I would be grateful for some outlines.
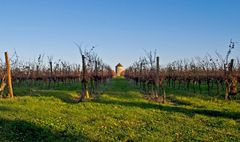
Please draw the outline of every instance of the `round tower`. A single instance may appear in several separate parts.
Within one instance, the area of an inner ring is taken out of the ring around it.
[[[116,77],[123,76],[124,69],[122,65],[119,63],[118,63],[115,68],[116,76],[118,76]]]

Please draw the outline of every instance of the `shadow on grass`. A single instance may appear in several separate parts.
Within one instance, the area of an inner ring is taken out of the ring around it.
[[[170,101],[176,105],[181,105],[190,106],[194,105],[190,102],[181,100],[177,99],[175,99],[177,98],[173,96],[169,96],[168,98]]]
[[[85,141],[91,141],[91,140],[82,134],[75,135],[69,134],[62,132],[57,132],[53,133],[50,129],[46,128],[42,128],[32,123],[21,120],[9,120],[1,118],[0,119],[0,141],[32,141],[36,142],[41,141]]]
[[[31,96],[34,97],[52,97],[57,98],[66,103],[69,103],[74,104],[78,103],[78,96],[72,96],[71,92],[62,91],[56,90],[35,90],[32,94]],[[78,94],[79,94],[79,92],[75,92]]]
[[[168,100],[169,100],[176,106],[191,106],[195,108],[207,108],[204,106],[195,105],[195,104],[188,101],[182,100],[180,100],[174,97],[170,96],[169,98],[168,96]]]
[[[139,94],[137,91],[126,91],[122,92],[112,91],[107,91],[103,94],[108,94],[108,96],[124,100],[133,100],[139,97],[140,96],[136,96],[136,93]]]
[[[144,109],[159,109],[167,112],[182,113],[188,116],[192,117],[197,114],[203,115],[211,117],[219,117],[231,119],[240,119],[240,112],[223,112],[215,110],[201,109],[203,108],[190,109],[182,107],[173,106],[169,106],[157,104],[142,102],[127,102],[108,100],[96,100],[96,103],[98,103],[110,105],[119,105],[127,107],[138,107]]]
[[[78,103],[78,102],[80,95],[71,96],[73,95],[70,93],[74,91],[64,90],[35,90],[31,92],[32,95],[30,96],[35,97],[52,97],[57,98],[61,100],[66,103],[74,104]],[[129,89],[128,86],[127,81],[125,79],[121,78],[117,78],[110,81],[113,83],[108,83],[107,86],[108,90],[105,92],[107,93],[111,92],[109,93],[115,94],[115,96],[123,96],[124,92],[127,91],[126,88]],[[81,94],[79,90],[75,90],[76,92],[76,94]],[[131,96],[127,96],[128,98]],[[117,93],[118,92],[120,93]]]
[[[0,112],[3,111],[10,111],[12,109],[2,106],[0,106]]]
[[[78,94],[78,90],[81,90],[81,84],[79,83],[72,83],[66,84],[62,83],[59,85],[54,86],[56,87],[50,88],[48,87],[45,82],[40,82],[36,84],[29,86],[25,84],[26,85],[19,86],[21,85],[16,85],[14,88],[14,93],[15,95],[20,97],[23,96],[44,97],[53,97],[61,99],[63,102],[70,103],[76,103],[76,98],[71,95],[71,91],[72,92],[76,91]]]
[[[68,87],[58,87],[60,88],[55,87],[54,90],[43,88],[45,87],[35,87],[31,88],[27,86],[21,87],[20,86],[16,87],[15,87],[14,91],[17,96],[23,96],[42,97],[52,97],[57,98],[66,103],[74,104],[78,103],[79,95],[72,96],[72,92],[76,91],[76,94],[81,94],[79,90],[81,90],[81,85],[77,84],[73,84],[72,86]],[[105,89],[107,87],[108,92],[114,92],[113,94],[116,94],[118,96],[122,95],[122,91],[124,93],[127,87],[127,89],[129,89],[128,84],[126,79],[121,78],[117,78],[110,81],[112,82],[105,85]],[[120,92],[121,93],[117,94],[116,93],[116,92]]]

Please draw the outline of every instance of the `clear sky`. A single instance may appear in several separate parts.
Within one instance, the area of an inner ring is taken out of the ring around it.
[[[190,58],[196,56],[205,56],[207,52],[214,55],[216,50],[222,54],[226,53],[230,38],[240,43],[240,0],[0,0],[0,57],[3,57],[3,52],[7,50],[12,54],[15,48],[21,59],[28,60],[38,56],[38,54],[43,53],[56,59],[61,58],[72,63],[80,63],[80,56],[77,48],[73,42],[78,42],[89,48],[94,45],[99,56],[107,63],[113,67],[119,62],[126,66],[128,66],[140,57],[145,55],[144,49],[148,51],[156,49],[161,60],[161,64],[165,64],[176,59],[185,58]],[[240,56],[240,44],[237,44],[233,56]]]

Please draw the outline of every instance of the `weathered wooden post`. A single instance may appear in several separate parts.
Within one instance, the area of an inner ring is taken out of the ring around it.
[[[51,87],[51,83],[53,80],[53,74],[52,61],[49,62],[50,68],[50,72],[49,83],[48,87],[50,88]]]
[[[140,89],[143,91],[142,80],[142,69],[143,65],[141,61],[140,66],[140,73],[138,78],[139,82]]]
[[[98,78],[99,80],[98,75],[98,63],[99,63],[96,59],[95,61],[95,70],[94,83],[94,93],[97,94],[98,90],[98,85],[99,81]]]
[[[137,68],[134,68],[134,78],[133,76],[135,83],[136,87],[138,84],[138,80],[136,79],[137,75]]]
[[[79,101],[79,102],[83,101],[84,98],[88,98],[87,99],[89,98],[89,94],[87,88],[88,88],[87,85],[88,81],[87,83],[87,77],[86,72],[87,74],[86,69],[85,57],[86,56],[82,55],[82,92],[81,97]]]
[[[5,75],[3,75],[2,78],[2,82],[0,88],[0,98],[2,98],[3,92],[5,88],[6,85],[5,80]]]
[[[162,81],[160,84],[160,65],[159,56],[157,56],[156,61],[156,81],[157,85],[156,83],[157,87],[156,97],[158,97],[158,95],[161,87],[162,95],[162,103],[164,104],[166,101],[166,94],[165,90],[163,86],[163,85]]]
[[[159,67],[160,69],[159,64],[159,58],[157,55],[156,62],[156,81],[155,79],[156,88],[155,97],[158,98],[159,90],[159,81],[160,83],[159,76],[159,69],[160,71]]]
[[[9,53],[5,52],[5,58],[7,70],[7,75],[8,85],[9,91],[8,95],[9,97],[13,97],[14,96],[13,93],[12,82],[11,73],[11,69],[9,61],[8,54]]]
[[[102,67],[101,72],[101,77],[104,84],[105,85],[104,70],[104,65],[102,65],[101,69]]]
[[[231,59],[231,61],[228,66],[228,70],[226,72],[226,81],[225,79],[226,85],[225,100],[228,100],[229,98],[229,94],[231,90],[231,84],[229,83],[231,83],[233,78],[232,73],[234,61],[234,59]]]

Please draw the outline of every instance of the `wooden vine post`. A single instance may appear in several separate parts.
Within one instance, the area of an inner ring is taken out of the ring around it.
[[[140,66],[140,73],[138,78],[140,89],[141,89],[143,88],[142,83],[142,78],[143,74],[142,73],[143,63],[141,61]],[[141,92],[142,91],[144,90],[141,90]]]
[[[104,65],[102,65],[101,73],[101,77],[103,81],[103,83],[105,83],[104,76]]]
[[[80,99],[79,102],[83,101],[84,97],[85,98],[89,99],[90,98],[89,95],[88,89],[87,84],[88,86],[87,77],[86,64],[85,60],[85,56],[83,54],[82,56],[82,94]]]
[[[0,98],[2,98],[3,92],[5,88],[6,85],[5,80],[5,75],[3,75],[2,80],[2,82],[0,88]]]
[[[94,84],[94,93],[97,94],[98,92],[98,63],[99,63],[96,59],[95,62],[95,71]]]
[[[159,73],[160,69],[159,64],[159,58],[157,55],[156,62],[156,83],[155,81],[156,85],[157,89],[156,88],[155,97],[158,98],[159,92],[159,81],[160,83],[159,77]]]
[[[49,61],[50,68],[50,72],[49,83],[48,87],[50,88],[51,87],[51,83],[53,80],[53,70],[52,61]]]
[[[5,59],[6,63],[7,73],[8,87],[9,91],[8,96],[12,98],[14,96],[13,93],[12,81],[11,74],[11,69],[9,61],[8,54],[9,53],[5,52]]]
[[[234,75],[233,73],[233,69],[234,59],[231,59],[231,61],[229,65],[228,64],[228,69],[226,74],[226,78],[225,83],[226,81],[226,86],[225,99],[228,100],[230,96],[230,95],[234,96],[238,93],[237,90],[237,85],[238,87],[237,83],[237,79]]]

